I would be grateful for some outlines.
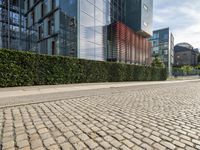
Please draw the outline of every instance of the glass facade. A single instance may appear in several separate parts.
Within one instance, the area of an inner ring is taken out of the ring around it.
[[[133,4],[133,0],[80,0],[80,5],[79,3],[80,8],[79,13],[80,18],[79,35],[79,58],[98,60],[121,61],[119,60],[114,60],[118,57],[110,58],[111,53],[116,56],[118,52],[117,49],[113,49],[115,43],[111,37],[115,33],[112,33],[112,28],[111,30],[110,25],[120,22],[126,25],[127,24],[131,26],[137,24],[138,26],[138,30],[143,30],[148,32],[148,35],[150,35],[152,31],[151,29],[152,25],[152,7],[153,3],[152,0],[148,1],[141,0],[137,0],[138,5]],[[139,11],[136,13],[134,11],[134,15],[139,17],[139,23],[138,21],[129,10],[134,10],[135,8]],[[143,9],[142,4],[147,4],[145,5],[147,8],[146,13],[138,13]],[[145,18],[148,23],[148,27],[141,26],[141,21],[145,21]],[[140,62],[142,61],[137,61]]]
[[[25,25],[25,21],[23,5],[23,1],[21,0],[0,0],[0,47],[4,48],[17,49],[25,50],[26,48],[26,40]]]
[[[77,19],[77,9],[78,1],[76,0],[60,0],[60,10],[59,8],[60,16],[59,35],[59,45],[58,43],[59,51],[59,55],[77,57]]]
[[[79,35],[80,33],[79,40],[80,44],[79,45],[79,56],[80,58],[96,60],[107,60],[108,51],[107,47],[109,42],[107,36],[108,38],[108,34],[107,27],[112,23],[119,21],[125,22],[125,0],[80,0],[80,9],[79,14],[80,18]]]
[[[30,0],[24,0],[25,6],[26,27],[27,31],[27,37],[28,41],[26,49],[30,51],[36,52],[41,54],[56,55],[68,56],[77,57],[77,14],[78,0],[43,0],[45,1],[37,0],[34,1]]]
[[[41,0],[35,1],[25,0],[26,21],[27,25],[27,38],[29,41],[27,47],[28,50],[37,52],[41,54],[57,55],[77,57],[77,0],[49,0],[39,1]]]
[[[104,60],[105,56],[104,57],[104,52],[106,45],[106,35],[107,15],[107,5],[106,1],[100,0],[102,1],[96,0],[80,0],[80,10],[79,14],[80,18],[79,31],[80,34],[79,39],[80,43],[79,46],[79,57],[85,59],[100,60]]]
[[[171,68],[174,63],[174,39],[173,35],[170,31],[169,28],[164,28],[166,29],[162,29],[154,31],[153,30],[153,35],[150,40],[152,43],[152,56],[154,57],[158,57],[162,59],[162,60],[169,69],[169,72],[171,72]]]

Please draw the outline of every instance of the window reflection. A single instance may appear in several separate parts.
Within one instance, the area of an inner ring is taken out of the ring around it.
[[[81,58],[85,59],[89,59],[93,60],[95,58],[94,43],[83,40],[81,40],[80,43],[81,51],[80,52]]]
[[[89,41],[94,43],[94,32],[93,27],[87,27],[81,26],[80,31],[80,36],[81,40],[84,40]]]
[[[86,0],[81,0],[81,5],[80,3],[81,7],[81,10],[85,12],[86,13],[88,13],[86,14],[92,17],[94,17],[94,5]]]
[[[80,57],[82,58],[98,60],[106,60],[105,55],[106,41],[105,43],[107,36],[106,28],[109,18],[108,14],[107,7],[109,7],[109,0],[80,0],[80,32]],[[87,56],[86,54],[88,54],[88,58]]]

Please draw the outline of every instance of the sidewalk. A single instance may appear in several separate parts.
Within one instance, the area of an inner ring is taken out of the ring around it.
[[[148,85],[167,84],[182,83],[187,82],[191,82],[200,81],[200,79],[196,79],[194,80],[190,80],[172,81],[161,81],[143,82],[127,82],[109,83],[94,83],[88,84],[90,83],[84,84],[79,84],[63,85],[59,85],[41,86],[36,86],[22,87],[4,88],[0,88],[0,99],[2,98],[6,98],[23,96],[36,95],[53,93],[57,93],[68,92],[78,91],[93,90],[104,89],[115,88],[128,87],[137,86]]]
[[[192,76],[184,76],[172,77],[168,79],[168,81],[177,80],[191,80],[200,79],[200,76],[199,75],[196,75]]]

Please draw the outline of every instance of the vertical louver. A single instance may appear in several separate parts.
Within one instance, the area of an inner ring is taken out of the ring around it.
[[[111,24],[109,28],[110,35],[110,39],[108,40],[112,41],[111,47],[110,50],[113,51],[109,53],[108,60],[116,61],[121,62],[135,64],[140,64],[149,65],[151,62],[151,44],[148,40],[148,39],[138,34],[128,27],[122,23],[120,22],[116,22],[118,23]]]

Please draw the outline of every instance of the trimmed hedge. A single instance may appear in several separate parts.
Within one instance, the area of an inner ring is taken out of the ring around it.
[[[110,82],[133,81],[151,81],[166,80],[167,76],[167,71],[163,68],[155,68],[143,66],[130,65],[118,63],[103,62],[99,61],[85,60],[74,58],[58,56],[51,56],[35,54],[29,52],[19,51],[14,50],[0,49],[0,87],[24,86],[39,85],[69,84],[70,83],[80,83],[103,82]]]

